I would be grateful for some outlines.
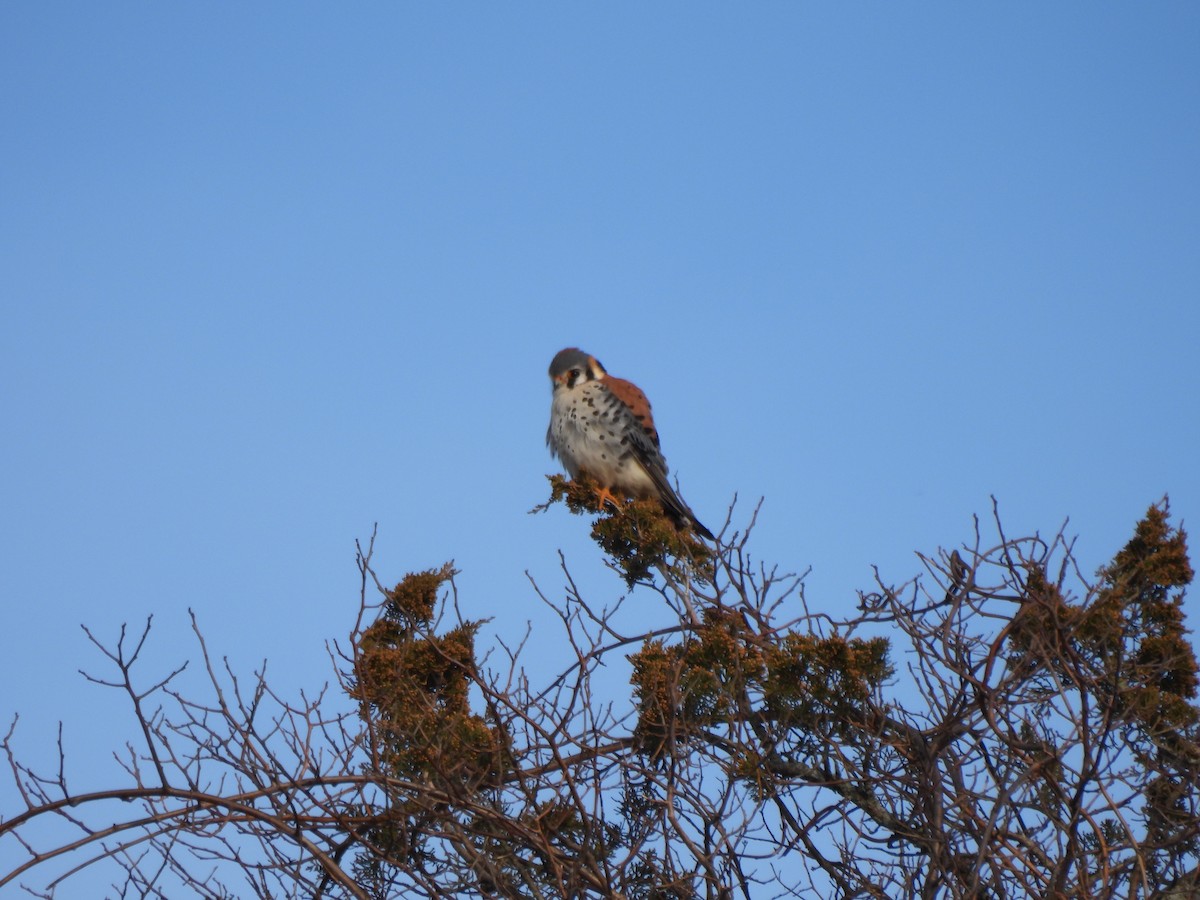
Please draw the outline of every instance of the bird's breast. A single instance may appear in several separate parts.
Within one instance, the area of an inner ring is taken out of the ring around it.
[[[552,404],[550,431],[551,446],[573,479],[583,470],[604,486],[639,495],[645,492],[651,481],[633,455],[628,430],[635,424],[628,415],[622,415],[621,402],[599,386],[592,384],[573,390],[556,391]]]

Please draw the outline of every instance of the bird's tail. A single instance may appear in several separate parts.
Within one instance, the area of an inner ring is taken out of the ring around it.
[[[715,540],[714,534],[705,526],[699,520],[691,509],[671,486],[665,477],[657,472],[651,472],[651,477],[657,487],[660,499],[665,510],[678,527],[688,526],[697,534],[709,540]]]

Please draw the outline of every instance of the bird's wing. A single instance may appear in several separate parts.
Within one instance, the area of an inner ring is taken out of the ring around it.
[[[668,482],[668,466],[661,452],[659,437],[654,424],[649,402],[644,393],[630,382],[608,376],[603,382],[622,403],[626,414],[631,417],[639,427],[630,428],[631,444],[634,457],[650,478],[663,505],[671,517],[679,523],[689,522],[697,533],[710,539],[714,536],[699,520]]]
[[[648,437],[656,450],[660,447],[659,436],[655,427],[650,404],[644,393],[635,385],[628,381],[610,376],[605,376],[603,383],[624,405]],[[664,462],[663,467],[665,472],[666,467]]]

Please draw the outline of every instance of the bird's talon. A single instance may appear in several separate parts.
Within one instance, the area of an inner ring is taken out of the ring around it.
[[[602,512],[606,502],[610,504],[615,508],[619,508],[620,504],[617,499],[607,487],[600,487],[595,490],[597,504]]]

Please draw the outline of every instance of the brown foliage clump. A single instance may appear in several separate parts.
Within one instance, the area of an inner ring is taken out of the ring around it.
[[[759,725],[759,737],[794,730],[802,734],[845,733],[865,723],[864,705],[891,673],[887,639],[827,637],[791,632],[764,639],[755,633],[739,610],[714,606],[703,611],[703,623],[680,644],[669,645],[661,640],[650,640],[631,658],[638,715],[635,733],[639,746],[653,757],[715,725],[741,720]]]
[[[599,514],[591,530],[592,537],[621,571],[629,587],[648,578],[652,569],[663,567],[681,567],[703,580],[712,579],[713,551],[689,529],[679,527],[654,499],[628,499],[615,509],[598,501],[595,482],[584,476],[572,481],[561,475],[547,476],[551,484],[551,498],[539,511],[560,500],[575,514]]]
[[[409,780],[434,779],[439,782],[475,784],[484,779],[494,779],[502,766],[504,741],[482,717],[470,711],[469,688],[477,679],[475,639],[480,622],[464,622],[440,635],[431,628],[439,588],[455,574],[449,563],[440,569],[409,574],[388,593],[383,615],[362,634],[352,696],[361,703],[363,718],[371,722],[386,748],[386,762],[393,776]]]

